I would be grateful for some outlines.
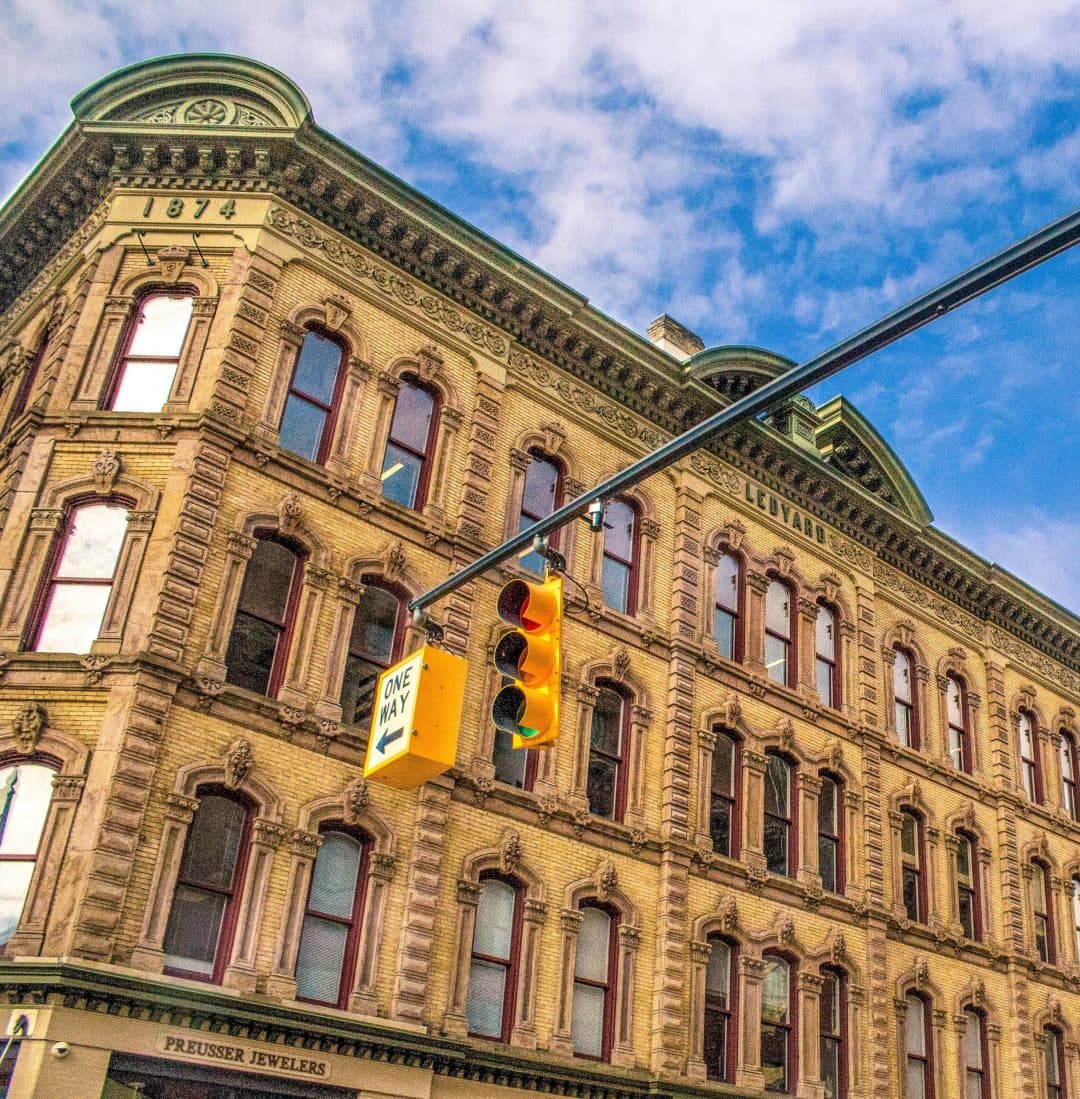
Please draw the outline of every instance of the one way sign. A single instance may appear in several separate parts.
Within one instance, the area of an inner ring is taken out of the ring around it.
[[[412,789],[447,770],[455,760],[463,699],[466,664],[464,659],[430,646],[425,647],[381,673],[376,692],[364,774],[373,780],[401,789]]]

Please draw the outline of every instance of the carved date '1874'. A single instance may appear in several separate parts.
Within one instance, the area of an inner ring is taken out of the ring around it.
[[[166,217],[174,218],[181,217],[185,211],[185,199],[175,197],[168,200],[165,210]],[[206,198],[192,199],[194,210],[192,216],[196,219],[200,219],[212,200]],[[221,204],[216,212],[227,220],[235,215],[235,200],[229,199]],[[150,217],[155,203],[155,198],[152,196],[147,198],[142,214],[146,218]]]

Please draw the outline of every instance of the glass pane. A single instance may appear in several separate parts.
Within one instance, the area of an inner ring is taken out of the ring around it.
[[[556,465],[541,458],[533,457],[526,471],[523,494],[522,511],[534,520],[549,515],[554,510],[555,498],[558,482],[558,471]]]
[[[903,813],[901,824],[901,848],[903,853],[911,857],[910,861],[918,865],[917,837],[918,833],[918,823],[910,813]]]
[[[837,892],[837,842],[822,835],[819,839],[819,864],[823,890],[830,892]]]
[[[920,998],[909,995],[907,999],[907,1008],[905,1016],[905,1044],[906,1052],[910,1055],[924,1056],[926,1052],[925,1036],[925,1005]]]
[[[143,299],[136,324],[135,332],[128,353],[134,356],[175,357],[180,353],[192,313],[193,301],[191,296],[176,297],[154,295]]]
[[[766,816],[764,823],[764,850],[768,872],[787,876],[789,871],[788,856],[788,823],[771,816]]]
[[[739,567],[738,561],[730,555],[723,555],[717,565],[715,583],[715,599],[716,605],[729,611],[733,614],[738,614],[738,589]]]
[[[34,764],[25,764],[0,768],[0,855],[23,855],[34,856],[37,852],[52,796],[52,781],[55,772],[50,767]]]
[[[903,900],[906,914],[908,918],[916,922],[921,922],[921,913],[917,873],[911,869],[905,868],[903,872]]]
[[[63,550],[55,575],[59,578],[112,579],[127,527],[128,511],[122,507],[104,504],[91,504],[74,509],[68,516],[67,532]]]
[[[763,1020],[772,1023],[787,1023],[790,1004],[790,976],[788,963],[782,959],[767,957],[765,961],[765,969],[762,990],[762,1005],[761,1010]]]
[[[713,791],[728,794],[733,794],[734,774],[734,763],[736,747],[734,740],[723,732],[718,731],[713,755],[711,787]]]
[[[1046,913],[1046,885],[1044,867],[1038,863],[1033,863],[1031,880],[1033,905],[1036,912]]]
[[[279,441],[282,448],[312,461],[316,461],[322,440],[326,419],[326,412],[296,394],[290,394],[287,399],[279,433]]]
[[[528,759],[527,750],[513,748],[512,736],[501,729],[495,729],[493,757],[496,780],[520,789],[524,789],[526,769]]]
[[[960,685],[956,679],[949,677],[947,681],[947,698],[948,720],[949,724],[960,727],[964,727],[962,697]]]
[[[840,982],[836,974],[831,972],[823,972],[821,975],[823,979],[823,985],[820,999],[821,1015],[821,1030],[823,1034],[834,1035],[839,1034],[840,1026]]]
[[[736,619],[732,614],[718,607],[714,616],[714,635],[720,655],[727,659],[735,659],[735,627]]]
[[[907,1085],[905,1093],[905,1099],[926,1099],[925,1072],[925,1064],[921,1061],[907,1060]]]
[[[164,942],[165,964],[170,967],[207,975],[212,974],[220,929],[226,901],[224,896],[181,884],[176,891]]]
[[[323,834],[323,842],[318,851],[315,864],[307,908],[312,910],[344,919],[351,919],[356,897],[357,880],[362,852],[362,844],[352,836],[338,832],[330,831]]]
[[[823,705],[832,707],[834,703],[833,694],[833,666],[822,659],[818,659],[815,666],[816,670],[816,686],[819,697]]]
[[[771,681],[783,684],[787,684],[788,674],[787,664],[789,647],[787,642],[771,635],[765,635],[765,660],[768,676]]]
[[[378,677],[383,668],[350,654],[346,659],[341,698],[343,718],[346,722],[365,726],[369,724]]]
[[[837,787],[835,781],[827,776],[822,776],[818,807],[818,816],[819,830],[831,835],[838,835],[837,816]]]
[[[390,435],[391,439],[417,452],[426,452],[433,408],[433,399],[425,390],[406,382],[401,385],[396,404]]]
[[[626,502],[616,499],[608,505],[604,518],[604,555],[613,556],[625,562],[631,562],[633,554],[634,533],[636,514],[633,508]]]
[[[296,965],[297,996],[333,1004],[339,1000],[341,978],[348,932],[348,927],[309,916],[304,921]]]
[[[790,591],[784,584],[774,580],[769,586],[766,593],[766,630],[786,639],[790,639]]]
[[[710,813],[710,834],[713,850],[720,854],[731,856],[731,802],[719,797],[714,797],[711,802]]]
[[[518,559],[519,565],[531,572],[542,575],[545,570],[545,560],[538,554],[531,551]],[[518,533],[532,525],[535,520],[523,513],[519,522]]]
[[[602,576],[601,580],[603,601],[605,605],[621,612],[627,612],[628,602],[630,571],[629,566],[621,562],[605,556],[602,563]]]
[[[35,651],[46,652],[88,653],[99,633],[111,592],[111,583],[79,584],[56,583],[52,587],[48,607],[35,644]]]
[[[281,625],[284,621],[289,594],[298,560],[294,551],[284,545],[268,539],[259,539],[256,544],[247,568],[239,602],[239,609]]]
[[[388,443],[382,471],[382,496],[408,508],[414,507],[422,466],[422,459],[392,443]]]
[[[825,1099],[838,1099],[839,1095],[840,1074],[839,1069],[839,1044],[834,1040],[829,1039],[821,1041],[821,1073],[824,1084],[824,1091]]]
[[[589,906],[581,909],[582,920],[579,927],[574,977],[599,982],[607,982],[609,961],[611,928],[611,917],[602,910]]]
[[[386,666],[392,663],[394,655],[393,649],[401,606],[399,599],[389,591],[373,585],[367,585],[361,595],[357,605],[349,647],[350,652],[365,655]]]
[[[1034,754],[1033,736],[1032,724],[1030,719],[1027,714],[1020,712],[1018,719],[1018,726],[1021,754],[1025,759],[1034,759]]]
[[[483,882],[475,921],[472,948],[473,952],[506,960],[510,959],[516,892],[508,883],[498,880],[487,880]]]
[[[974,939],[974,910],[972,894],[967,890],[960,890],[958,898],[958,906],[959,918],[963,933],[968,939]]]
[[[621,735],[623,719],[623,700],[621,696],[610,690],[601,689],[593,708],[590,743],[591,747],[611,756],[619,756],[621,752]]]
[[[912,710],[907,704],[898,701],[895,705],[895,722],[899,743],[906,747],[912,747]]]
[[[133,359],[125,362],[111,402],[111,408],[115,411],[147,412],[152,413],[161,411],[171,393],[177,366],[175,361],[162,362]]]
[[[898,700],[908,703],[912,703],[911,665],[909,657],[902,651],[897,650],[893,666],[893,681],[894,697]]]
[[[238,611],[235,619],[226,655],[226,681],[233,684],[260,694],[267,694],[278,639],[283,631],[278,627]]]
[[[790,767],[784,759],[770,752],[767,756],[767,765],[765,777],[765,811],[785,818],[789,816],[790,794]]]
[[[246,815],[243,806],[233,800],[210,793],[200,798],[199,808],[195,812],[185,849],[180,874],[183,879],[223,889],[231,888]]]
[[[710,953],[706,971],[705,984],[706,995],[712,1005],[727,1008],[730,988],[730,975],[731,953],[730,948],[723,940],[713,939],[709,941]]]
[[[1047,1040],[1045,1057],[1046,1079],[1051,1086],[1057,1086],[1061,1084],[1059,1037],[1056,1031],[1044,1030],[1044,1035]]]
[[[971,875],[971,845],[969,840],[965,836],[961,835],[957,837],[958,841],[956,852],[956,866],[958,876],[965,879],[970,879]]]
[[[819,606],[818,611],[815,630],[817,654],[830,660],[835,660],[835,619],[831,610],[823,606]]]
[[[469,1032],[493,1038],[501,1038],[507,973],[507,967],[475,959],[471,962],[466,1012]]]
[[[0,876],[0,946],[6,943],[16,930],[33,872],[34,862],[29,862],[4,861],[3,872]]]
[[[969,1072],[965,1073],[965,1099],[982,1099],[982,1076],[981,1072]]]
[[[339,345],[316,332],[308,332],[305,336],[294,375],[291,388],[300,391],[324,405],[331,405],[343,352]]]
[[[761,1065],[765,1082],[765,1091],[787,1091],[787,1048],[788,1034],[787,1029],[763,1024],[761,1030]]]
[[[1075,777],[1073,771],[1073,758],[1072,743],[1067,735],[1061,734],[1059,741],[1059,748],[1061,759],[1061,767],[1063,778],[1067,781],[1072,781]]]
[[[591,814],[610,819],[614,818],[618,766],[615,762],[594,755],[590,757],[587,780],[587,797]]]
[[[571,1036],[575,1052],[586,1056],[601,1057],[602,1051],[605,990],[596,987],[575,983],[573,994],[571,1029]]]
[[[969,1010],[964,1012],[966,1027],[963,1038],[963,1049],[966,1068],[983,1069],[982,1044],[982,1022],[980,1016]]]
[[[706,1064],[707,1078],[726,1082],[728,1075],[727,1062],[728,1016],[720,1011],[711,1010],[707,1007],[704,1014],[705,1028],[703,1047],[703,1054]]]

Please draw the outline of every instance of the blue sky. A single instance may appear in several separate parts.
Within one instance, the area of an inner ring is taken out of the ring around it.
[[[272,64],[299,82],[323,127],[588,296],[594,305],[639,332],[664,311],[700,333],[707,346],[748,342],[802,361],[955,273],[1080,205],[1080,2],[941,0],[933,5],[905,0],[779,0],[767,5],[530,2],[508,5],[490,0],[348,4],[263,2],[231,5],[191,0],[182,5],[1,0],[0,87],[7,110],[0,138],[0,193],[8,193],[69,121],[68,101],[80,89],[121,64],[165,53],[208,50],[244,54]],[[839,375],[810,394],[819,402],[841,391],[880,429],[922,488],[940,529],[1080,612],[1080,452],[1077,312],[1080,308],[1080,248]]]

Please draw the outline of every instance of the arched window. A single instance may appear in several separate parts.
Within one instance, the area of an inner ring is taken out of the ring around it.
[[[964,1010],[963,1015],[965,1026],[962,1043],[962,1049],[964,1080],[964,1099],[990,1099],[989,1066],[985,1021],[982,1013],[970,1007]]]
[[[708,1080],[733,1083],[738,1043],[736,1009],[737,1001],[736,946],[716,933],[708,936],[710,951],[705,976],[705,993],[703,1052]]]
[[[605,684],[599,684],[598,696],[593,706],[586,792],[591,814],[620,822],[625,808],[628,764],[627,753],[629,738],[629,704],[622,694]]]
[[[51,801],[54,768],[38,762],[21,762],[0,766],[0,947],[7,943],[16,930],[29,889]]]
[[[766,954],[764,958],[764,976],[761,994],[761,1066],[765,1081],[765,1090],[786,1093],[793,1092],[796,1078],[796,1011],[793,967],[784,957]]]
[[[288,653],[288,645],[299,595],[303,554],[291,545],[268,535],[258,538],[246,571],[225,659],[227,683],[273,697],[283,677]]]
[[[794,603],[790,589],[782,582],[773,579],[767,588],[765,600],[765,662],[768,676],[774,682],[794,687],[797,674],[796,664],[792,659],[794,636]]]
[[[403,599],[394,591],[373,580],[364,580],[364,589],[358,601],[351,630],[340,699],[343,722],[365,726],[370,720],[374,694],[379,674],[402,656],[406,618]]]
[[[1077,785],[1080,780],[1080,765],[1078,761],[1076,740],[1069,731],[1062,729],[1060,733],[1059,742],[1062,782],[1062,803],[1065,811],[1073,821],[1080,820],[1080,790]]]
[[[585,901],[580,908],[582,918],[578,931],[574,975],[571,1021],[571,1036],[575,1055],[605,1061],[609,1060],[612,1041],[616,984],[617,938],[618,918],[606,909]]]
[[[425,501],[430,480],[434,446],[438,424],[438,401],[433,393],[407,377],[401,381],[385,452],[381,476],[383,496],[407,508],[421,510]]]
[[[981,942],[983,935],[982,922],[981,885],[979,873],[977,840],[973,836],[960,830],[956,835],[955,863],[957,890],[957,902],[959,921],[966,938]]]
[[[530,461],[525,473],[518,528],[519,533],[550,514],[562,504],[563,482],[563,473],[560,465],[540,452],[533,449],[530,453]],[[544,560],[538,554],[531,552],[520,558],[520,564],[531,572],[544,573]],[[554,533],[549,541],[552,546],[558,545]]]
[[[1031,900],[1033,916],[1033,927],[1036,951],[1040,960],[1049,964],[1056,964],[1056,950],[1049,871],[1045,865],[1034,860],[1031,864]]]
[[[925,866],[924,831],[922,818],[909,809],[903,809],[901,813],[901,855],[903,904],[907,917],[914,922],[927,923],[927,909],[926,886],[924,870]]]
[[[493,749],[493,759],[496,780],[519,789],[532,790],[535,782],[539,759],[539,751],[534,749],[514,749],[512,735],[499,728],[494,729]],[[511,681],[503,680],[504,684]]]
[[[290,381],[279,430],[280,447],[314,462],[323,463],[328,455],[344,374],[345,350],[336,340],[318,331],[310,330],[305,334]]]
[[[829,707],[838,708],[841,702],[838,646],[835,611],[823,604],[818,607],[815,631],[815,673],[817,690],[822,704]]]
[[[832,966],[823,966],[820,971],[823,982],[820,1001],[820,1054],[821,1076],[824,1086],[824,1099],[843,1099],[847,1094],[847,1030],[846,975],[843,970]]]
[[[639,576],[640,547],[638,513],[636,507],[627,500],[616,498],[607,505],[604,519],[601,585],[605,605],[623,613],[632,614],[636,611]]]
[[[1080,963],[1080,876],[1073,876],[1071,883],[1071,895],[1074,932],[1074,948],[1076,960]]]
[[[157,289],[141,297],[134,317],[127,330],[111,382],[107,389],[106,407],[115,411],[154,413],[162,410],[170,395],[192,315],[194,298],[190,291]]]
[[[905,997],[906,1007],[904,1021],[905,1099],[934,1099],[934,1076],[929,1003],[917,993],[911,992]]]
[[[87,653],[100,632],[112,591],[128,521],[128,508],[115,501],[91,500],[76,505],[68,511],[51,557],[48,579],[42,589],[30,634],[32,651],[44,652]]]
[[[768,872],[795,877],[795,797],[793,768],[785,758],[772,750],[766,753],[767,762],[765,774],[764,811],[764,850]]]
[[[195,812],[186,841],[164,940],[166,973],[220,983],[231,951],[247,862],[252,808],[247,800],[230,791],[215,786],[198,790],[199,806]]]
[[[710,795],[709,827],[713,850],[719,854],[738,859],[739,849],[741,774],[741,752],[739,739],[728,730],[719,727],[715,732],[716,739],[712,760]]]
[[[466,1014],[470,1034],[509,1043],[518,981],[523,893],[521,887],[495,875],[483,877],[473,933]]]
[[[1068,1099],[1065,1064],[1063,1035],[1059,1030],[1047,1026],[1043,1031],[1045,1056],[1044,1065],[1047,1099]]]
[[[1040,769],[1038,764],[1037,737],[1034,718],[1029,712],[1021,710],[1017,716],[1017,731],[1022,786],[1028,799],[1034,803],[1042,804],[1042,786]]]
[[[743,657],[742,612],[743,591],[741,562],[733,554],[723,554],[717,563],[715,576],[714,637],[721,656],[733,661],[741,661]]]
[[[972,767],[972,757],[965,690],[960,680],[951,674],[946,677],[946,702],[948,729],[948,744],[950,758],[955,769],[969,774]]]
[[[819,870],[823,887],[826,891],[839,894],[844,891],[843,783],[836,777],[828,773],[821,773],[821,786],[818,804],[818,836]]]
[[[299,943],[296,970],[297,998],[345,1009],[352,984],[364,908],[370,840],[338,824],[329,824],[320,829],[322,840],[314,866]]]
[[[913,659],[907,651],[898,647],[895,651],[893,672],[894,717],[898,740],[901,745],[915,749],[919,749],[919,734],[913,682]]]

